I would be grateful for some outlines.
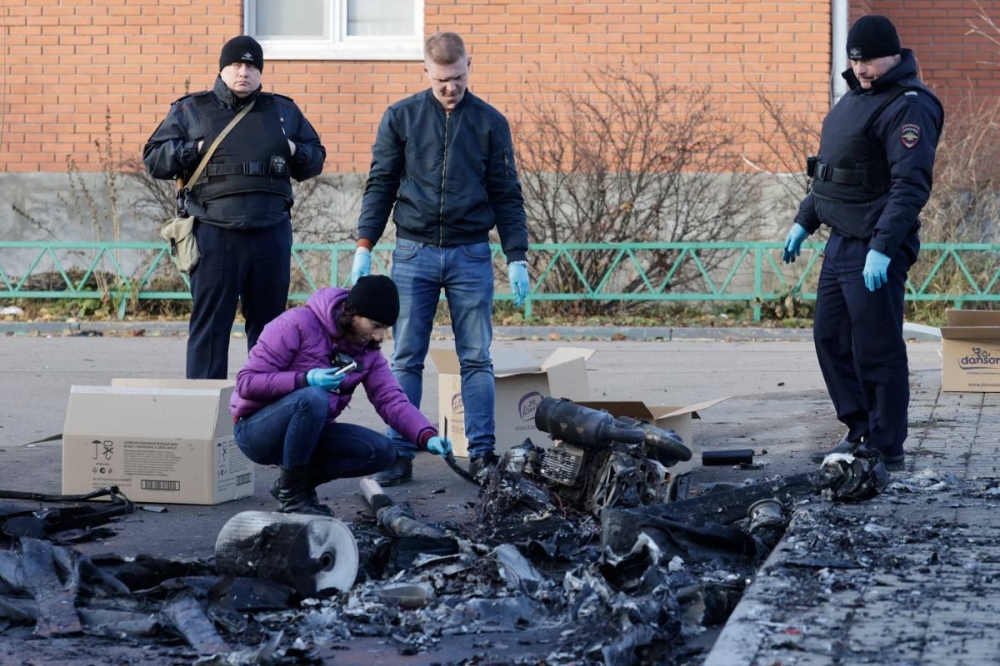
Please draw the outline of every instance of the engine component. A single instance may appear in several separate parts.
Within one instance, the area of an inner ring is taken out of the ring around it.
[[[356,541],[346,524],[334,518],[309,515],[248,511],[237,514],[224,525],[218,536],[215,549],[216,567],[220,573],[238,576],[259,577],[290,585],[304,597],[313,597],[333,588],[343,591],[349,590],[357,579],[359,556]]]
[[[540,473],[543,477],[555,483],[566,486],[575,486],[582,470],[586,451],[580,448],[558,440],[553,447],[544,453]]]
[[[629,417],[614,417],[608,413],[581,406],[567,400],[547,397],[541,400],[535,414],[535,425],[541,430],[550,434],[553,438],[574,444],[588,450],[606,450],[616,443],[641,443],[647,446],[662,464],[669,466],[679,461],[689,461],[693,454],[682,442],[675,432],[659,428]]]

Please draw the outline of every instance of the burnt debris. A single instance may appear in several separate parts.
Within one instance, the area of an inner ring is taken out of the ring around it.
[[[465,636],[467,648],[501,663],[681,664],[692,653],[688,643],[708,627],[725,622],[760,563],[781,539],[793,509],[809,503],[859,502],[885,490],[888,478],[881,460],[848,456],[829,458],[819,470],[750,485],[738,484],[678,500],[672,467],[692,454],[674,432],[547,397],[537,409],[536,424],[553,438],[546,446],[526,441],[506,451],[483,484],[468,524],[431,524],[418,521],[406,503],[397,503],[368,478],[360,485],[373,514],[347,522],[325,517],[245,511],[231,519],[219,534],[214,561],[174,561],[142,556],[128,560],[111,556],[91,559],[54,539],[59,533],[43,527],[15,530],[12,550],[0,553],[0,624],[32,628],[38,637],[78,636],[126,638],[180,660],[201,664],[319,664],[359,638],[376,637],[405,655],[441,651]],[[827,554],[800,566],[833,566]],[[8,511],[4,524],[28,514]]]

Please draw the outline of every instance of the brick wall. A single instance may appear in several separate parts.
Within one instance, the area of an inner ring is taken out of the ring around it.
[[[465,35],[473,58],[472,88],[517,121],[520,103],[530,85],[580,85],[582,68],[599,68],[629,59],[679,83],[711,83],[718,110],[730,118],[732,128],[760,117],[760,109],[745,80],[752,78],[795,110],[821,108],[827,98],[829,50],[829,2],[680,2],[605,0],[574,2],[555,0],[426,0],[426,30],[453,29]],[[6,171],[62,171],[70,154],[85,168],[97,168],[96,140],[106,141],[108,124],[115,149],[135,156],[171,102],[186,91],[209,87],[215,77],[218,49],[225,40],[242,31],[242,3],[222,0],[34,0],[3,6],[5,92],[0,101],[0,168]],[[320,132],[329,150],[329,171],[365,171],[377,121],[386,104],[425,87],[420,63],[275,61],[265,66],[264,87],[294,97]],[[980,11],[972,0],[871,0],[851,3],[851,22],[864,13],[885,13],[898,25],[904,45],[916,50],[924,76],[950,107],[968,93],[991,99],[1000,91],[1000,46],[967,32]],[[1000,22],[1000,0],[979,2],[985,13]]]
[[[980,10],[974,0],[871,0],[871,12],[888,16],[896,26],[903,46],[913,49],[920,65],[923,79],[934,89],[948,110],[955,109],[963,98],[970,96],[982,100],[996,98],[1000,93],[1000,47],[981,35],[968,34],[971,21],[978,23],[994,38],[1000,40],[1000,31],[988,27],[978,17]],[[1000,0],[979,0],[978,4],[985,13],[1000,25]]]
[[[713,85],[715,109],[730,118],[729,128],[756,121],[762,113],[756,97],[746,86],[748,76],[796,110],[822,108],[829,96],[829,3],[807,0],[675,2],[657,0],[425,0],[426,30],[449,29],[463,33],[473,58],[472,88],[515,120],[529,83],[576,85],[583,67],[600,68],[627,59],[653,69],[667,81]],[[11,171],[62,171],[69,154],[85,169],[98,169],[95,141],[104,141],[108,122],[115,149],[134,157],[173,101],[186,91],[210,87],[217,72],[217,55],[222,42],[242,31],[242,3],[234,0],[32,0],[17,7],[5,2],[2,19],[7,32],[0,169]],[[389,102],[425,88],[421,63],[277,61],[265,65],[264,88],[294,97],[317,129],[329,151],[328,171],[366,171],[377,121]]]

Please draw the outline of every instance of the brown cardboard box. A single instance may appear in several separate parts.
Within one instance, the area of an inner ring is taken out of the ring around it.
[[[540,364],[526,351],[515,348],[491,350],[496,384],[496,451],[498,455],[529,437],[535,444],[543,444],[549,436],[535,428],[534,418],[537,407],[542,398],[551,396],[577,401],[589,398],[586,363],[596,351],[591,349],[559,348]],[[450,349],[432,349],[429,353],[439,373],[439,431],[451,439],[454,454],[461,457],[468,456],[468,442],[465,436],[464,407],[462,403],[460,384],[460,367],[456,353]],[[443,424],[447,417],[447,434]]]
[[[578,404],[599,410],[606,411],[616,417],[625,416],[646,421],[660,428],[674,430],[693,454],[690,461],[680,462],[668,469],[673,478],[691,471],[695,466],[700,465],[700,451],[696,448],[693,438],[693,419],[701,419],[697,411],[707,409],[726,400],[731,396],[719,398],[685,406],[648,406],[642,401],[583,401]]]
[[[942,346],[942,390],[957,392],[1000,392],[1000,311],[956,310],[946,311],[947,325],[941,328]]]
[[[254,466],[236,446],[233,436],[233,424],[228,405],[234,383],[229,380],[176,380],[114,379],[111,386],[72,386],[63,430],[62,473],[63,494],[81,494],[106,485],[117,485],[130,500],[141,502],[211,505],[252,495],[254,491]]]

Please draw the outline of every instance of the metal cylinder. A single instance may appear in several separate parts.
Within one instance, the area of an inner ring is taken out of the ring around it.
[[[706,450],[702,452],[702,464],[705,466],[721,466],[726,465],[749,464],[753,463],[754,449],[732,449],[730,450]]]
[[[348,526],[335,518],[294,514],[249,511],[237,514],[224,525],[218,536],[215,549],[216,568],[220,573],[248,577],[258,577],[293,586],[302,597],[313,597],[332,589],[346,591],[352,587],[357,577],[359,561],[357,544]]]
[[[767,527],[784,526],[785,522],[782,503],[778,500],[773,498],[767,498],[756,501],[748,507],[748,517],[750,522],[748,531],[753,534],[762,529]]]
[[[536,410],[535,417],[536,427],[558,439],[589,449],[603,449],[609,447],[613,441],[628,443],[638,443],[644,441],[645,433],[641,428],[622,428],[617,426],[614,418],[611,414],[582,406],[567,400],[548,397],[541,400]]]

